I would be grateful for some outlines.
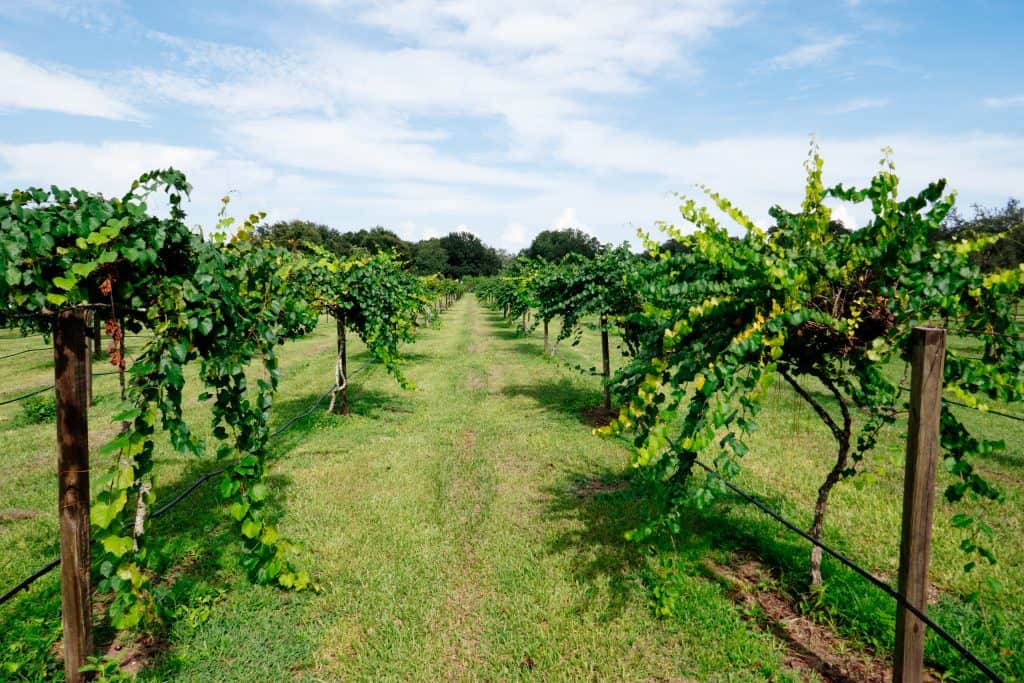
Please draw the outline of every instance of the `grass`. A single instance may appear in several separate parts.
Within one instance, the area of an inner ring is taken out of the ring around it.
[[[302,558],[323,592],[295,594],[249,585],[236,565],[234,537],[209,485],[152,526],[151,565],[169,591],[177,616],[152,647],[140,680],[693,680],[748,681],[796,679],[782,664],[782,645],[746,621],[718,584],[695,571],[711,543],[703,537],[678,552],[685,570],[674,577],[675,617],[656,618],[650,595],[659,564],[621,537],[646,514],[651,498],[641,485],[622,487],[629,455],[621,443],[590,436],[579,411],[601,401],[596,382],[567,372],[528,347],[539,341],[515,338],[499,318],[468,296],[445,315],[441,330],[424,330],[405,370],[418,389],[405,393],[376,366],[353,379],[350,417],[311,415],[274,441],[270,486],[280,532],[304,546]],[[56,553],[52,424],[24,424],[14,410],[0,413],[5,446],[0,455],[0,511],[18,508],[39,516],[0,524],[0,586],[9,586]],[[0,659],[20,664],[17,676],[30,680],[60,675],[52,646],[60,632],[55,575],[0,609]],[[323,325],[311,336],[282,350],[283,387],[272,412],[275,425],[303,411],[331,381],[333,326]],[[159,492],[164,500],[216,464],[175,454],[162,446],[157,467]],[[24,353],[5,375],[12,390],[50,382],[45,361]],[[111,384],[90,419],[97,434],[110,433]],[[187,413],[198,427],[205,419],[205,407],[192,400]],[[354,345],[353,368],[366,356]],[[100,628],[97,639],[109,643],[109,633]]]
[[[1024,602],[1024,423],[966,408],[953,408],[974,434],[1005,441],[1007,449],[975,462],[976,468],[1006,494],[1005,504],[969,503],[971,512],[992,527],[998,563],[989,567],[984,561],[970,573],[962,569],[969,558],[958,548],[963,535],[950,524],[954,513],[965,511],[964,503],[948,503],[940,494],[951,479],[940,470],[930,575],[937,594],[928,614],[1008,680],[1024,680],[1024,623],[1019,606]],[[835,443],[827,429],[787,384],[776,380],[759,420],[761,428],[752,438],[737,484],[758,496],[804,528],[810,527],[817,490],[834,460]],[[832,494],[824,539],[895,587],[898,564],[906,426],[899,421],[881,434],[878,445],[865,461],[862,474],[841,483]],[[709,510],[692,514],[688,542],[719,550],[753,553],[782,571],[782,586],[795,597],[806,593],[809,548],[805,543],[736,497],[728,497]],[[825,591],[818,599],[816,614],[862,646],[887,654],[893,647],[895,620],[894,601],[836,562],[825,557]],[[952,680],[983,680],[975,668],[933,633],[928,639],[925,658]],[[600,341],[595,331],[585,330],[577,347],[560,346],[559,354],[567,365],[589,367],[600,361]],[[952,336],[950,348],[970,352],[972,342]],[[540,338],[522,338],[523,350],[539,353]],[[894,380],[903,376],[904,367],[895,365],[888,369]],[[1021,406],[992,406],[1022,416]],[[613,359],[613,369],[624,360],[620,354]],[[823,388],[807,383],[814,392]]]

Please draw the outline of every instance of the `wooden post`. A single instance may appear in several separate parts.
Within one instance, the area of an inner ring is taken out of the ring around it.
[[[59,519],[61,562],[61,594],[65,667],[67,681],[74,683],[85,679],[79,670],[93,650],[91,626],[90,549],[89,506],[88,383],[91,372],[91,345],[87,333],[91,322],[87,311],[82,309],[60,310],[56,315],[54,331],[55,384],[56,392],[56,421],[58,448]]]
[[[549,342],[549,324],[548,320],[544,320],[543,324],[544,346],[544,351],[545,355],[550,355]]]
[[[946,339],[946,331],[938,328],[917,327],[912,332],[912,371],[900,555],[898,587],[909,603],[922,612],[926,611],[931,538],[940,443],[939,434]],[[893,680],[898,683],[917,683],[923,680],[923,656],[926,626],[903,606],[898,605]]]
[[[604,380],[604,409],[611,410],[610,387],[609,381],[610,377],[610,363],[609,342],[607,326],[607,316],[603,314],[599,318],[601,330],[602,356],[602,373]]]

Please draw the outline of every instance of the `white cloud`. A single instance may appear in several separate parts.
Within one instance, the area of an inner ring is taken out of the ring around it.
[[[532,232],[528,231],[524,224],[517,222],[512,222],[507,225],[501,234],[498,240],[498,246],[514,252],[524,248],[530,244],[533,236]]]
[[[68,114],[120,120],[141,118],[141,114],[132,106],[116,98],[95,83],[62,70],[35,64],[15,54],[0,50],[0,108],[52,111]]]
[[[809,42],[798,46],[788,51],[771,58],[761,67],[766,70],[787,70],[809,66],[825,60],[844,47],[848,46],[853,41],[847,36],[841,35],[826,39]]]
[[[325,172],[394,179],[414,179],[423,181],[516,187],[536,187],[547,183],[544,179],[530,174],[466,162],[440,153],[426,142],[437,140],[441,133],[408,128],[394,121],[389,124],[362,117],[343,119],[276,117],[268,119],[242,122],[230,126],[233,133],[248,149],[276,164]]]
[[[1001,109],[1001,108],[1024,107],[1024,94],[1019,95],[1002,97],[990,97],[983,100],[984,105],[989,108]]]
[[[528,245],[535,232],[546,226],[583,227],[606,243],[634,239],[637,225],[652,229],[655,221],[678,217],[675,190],[702,199],[692,184],[701,182],[724,195],[756,220],[766,223],[768,208],[777,203],[795,211],[802,199],[807,138],[803,136],[748,137],[723,138],[689,145],[660,141],[665,149],[642,165],[635,152],[651,152],[655,139],[640,139],[643,146],[631,151],[627,143],[612,149],[599,161],[605,169],[644,170],[650,175],[631,185],[620,175],[613,184],[600,175],[553,179],[549,184],[504,194],[485,188],[411,181],[352,182],[347,179],[282,172],[240,155],[229,156],[210,149],[120,141],[93,144],[57,143],[0,146],[0,183],[7,187],[56,183],[121,195],[136,175],[153,167],[175,166],[184,170],[197,189],[189,209],[190,221],[212,225],[220,196],[234,189],[231,211],[235,216],[266,209],[273,219],[304,218],[348,230],[381,223],[413,238],[423,238],[469,227],[486,241],[514,251]],[[945,170],[951,173],[950,184],[961,192],[959,204],[1000,204],[1024,188],[1024,137],[977,134],[962,136],[931,136],[899,134],[852,138],[821,137],[826,182],[865,185],[876,170],[881,146],[892,145],[903,193],[916,192]],[[864,207],[843,206],[835,214],[851,227],[863,224]],[[588,216],[587,225],[580,225],[580,215]]]
[[[286,44],[302,46],[274,52],[155,34],[151,35],[184,58],[184,68],[143,68],[127,74],[145,99],[179,101],[238,118],[302,114],[331,118],[357,111],[401,111],[404,115],[498,117],[510,128],[508,157],[526,160],[540,155],[565,121],[582,116],[587,108],[580,96],[590,94],[631,93],[644,88],[647,75],[688,77],[697,71],[693,56],[715,31],[738,22],[734,1],[710,0],[643,1],[626,6],[609,0],[587,3],[532,0],[514,5],[495,1],[434,3],[421,0],[346,3],[310,0],[312,5],[338,13],[350,23],[362,23],[395,35],[400,45],[370,49],[316,32],[289,36]]]
[[[112,141],[94,144],[59,142],[35,144],[0,144],[0,184],[7,186],[44,186],[77,187],[109,196],[121,196],[129,189],[131,182],[143,172],[158,168],[174,167],[183,171],[194,188],[187,211],[190,223],[200,223],[208,227],[214,225],[221,196],[231,193],[231,215],[244,216],[263,210],[275,219],[312,217],[295,206],[311,207],[337,190],[321,181],[273,171],[265,166],[245,160],[225,158],[212,149],[125,141]],[[153,199],[154,211],[159,209],[160,199]]]
[[[591,229],[580,221],[574,208],[569,207],[564,209],[552,223],[550,229],[557,230],[563,230],[573,228],[587,233],[592,234]]]
[[[825,110],[823,113],[837,115],[851,113],[876,108],[881,108],[886,107],[890,104],[891,100],[887,98],[874,98],[864,97],[862,98],[855,98],[841,103],[831,108]]]

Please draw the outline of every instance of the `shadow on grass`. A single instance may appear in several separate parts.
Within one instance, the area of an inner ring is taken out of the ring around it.
[[[610,588],[610,601],[604,608],[614,617],[635,599],[646,564],[641,546],[624,540],[624,534],[642,523],[652,509],[651,491],[641,482],[629,482],[621,472],[607,469],[599,472],[572,473],[560,483],[545,490],[552,499],[547,513],[557,519],[570,521],[566,530],[548,543],[547,551],[552,554],[569,556],[573,575],[581,581],[596,584],[607,584]]]
[[[331,396],[324,396],[324,390],[285,400],[275,402],[272,409],[274,417],[271,426],[272,433],[288,425],[284,431],[271,438],[270,447],[275,458],[284,457],[306,438],[307,432],[331,427],[338,420],[344,420],[346,416],[327,414]],[[349,414],[370,419],[380,419],[387,415],[411,412],[411,397],[364,387],[354,383],[347,390]]]
[[[144,677],[158,670],[158,680],[173,680],[177,671],[173,641],[168,638],[178,618],[194,618],[195,610],[222,598],[224,583],[249,584],[244,570],[239,563],[241,537],[218,490],[223,477],[215,473],[158,518],[150,518],[146,524],[146,555],[141,564],[152,581],[154,591],[165,617],[163,624],[153,629],[153,637],[130,638],[128,642],[117,641],[129,659],[139,656]],[[52,571],[0,609],[0,650],[13,680],[52,680],[62,675],[59,569]],[[207,475],[231,465],[231,461],[204,457],[185,459],[183,468],[173,480],[161,481],[158,477],[151,514]],[[285,515],[292,478],[275,472],[265,479],[271,494],[263,510],[265,520],[273,525]],[[105,614],[110,595],[98,592],[94,597],[94,639],[96,655],[111,651],[116,634]],[[46,555],[57,557],[60,549],[55,534],[40,532],[25,541],[44,550]],[[296,400],[292,412],[299,413],[299,403],[306,409],[311,401]],[[94,567],[91,585],[96,586],[102,579]],[[99,548],[93,547],[93,558],[100,556]]]
[[[582,386],[570,378],[564,377],[559,379],[541,381],[531,384],[511,385],[502,389],[502,395],[509,397],[526,397],[531,399],[544,409],[575,419],[584,424],[590,424],[586,411],[600,405],[602,401],[602,395],[599,390]]]

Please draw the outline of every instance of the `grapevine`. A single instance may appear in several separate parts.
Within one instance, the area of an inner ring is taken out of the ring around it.
[[[1024,272],[1018,268],[984,275],[969,257],[992,239],[948,243],[934,239],[955,199],[941,180],[902,200],[898,198],[898,180],[888,154],[867,188],[824,187],[821,158],[813,146],[807,165],[806,195],[800,211],[771,210],[777,227],[766,233],[724,197],[705,189],[714,206],[745,230],[735,239],[709,211],[690,199],[682,205],[682,216],[697,228],[691,235],[669,225],[660,226],[677,247],[669,251],[646,237],[651,259],[633,280],[644,301],[642,312],[632,315],[640,337],[635,358],[615,377],[624,406],[610,431],[635,431],[635,466],[650,468],[671,492],[664,512],[632,533],[637,540],[661,531],[677,532],[686,504],[707,505],[725,486],[716,476],[689,486],[694,460],[702,453],[713,454],[716,473],[727,478],[736,476],[770,384],[778,377],[788,383],[829,429],[837,445],[830,471],[819,489],[811,535],[820,540],[831,490],[838,482],[857,473],[880,428],[895,421],[894,406],[906,403],[896,382],[883,371],[893,359],[909,360],[909,336],[915,324],[959,320],[984,343],[984,358],[972,358],[950,348],[945,368],[946,390],[974,407],[986,400],[1018,400],[1024,393],[1024,345],[1011,307],[1024,289]],[[1002,446],[975,436],[944,406],[940,423],[945,469],[954,478],[945,491],[948,500],[1002,500],[1002,494],[976,471],[971,461]],[[833,230],[829,201],[869,202],[873,216],[864,228],[851,232]],[[967,513],[958,513],[953,524],[973,534],[962,549],[994,562],[992,549],[977,538],[991,536],[991,529]],[[820,549],[811,557],[811,584],[820,584]],[[854,409],[866,414],[866,420],[853,420]]]

